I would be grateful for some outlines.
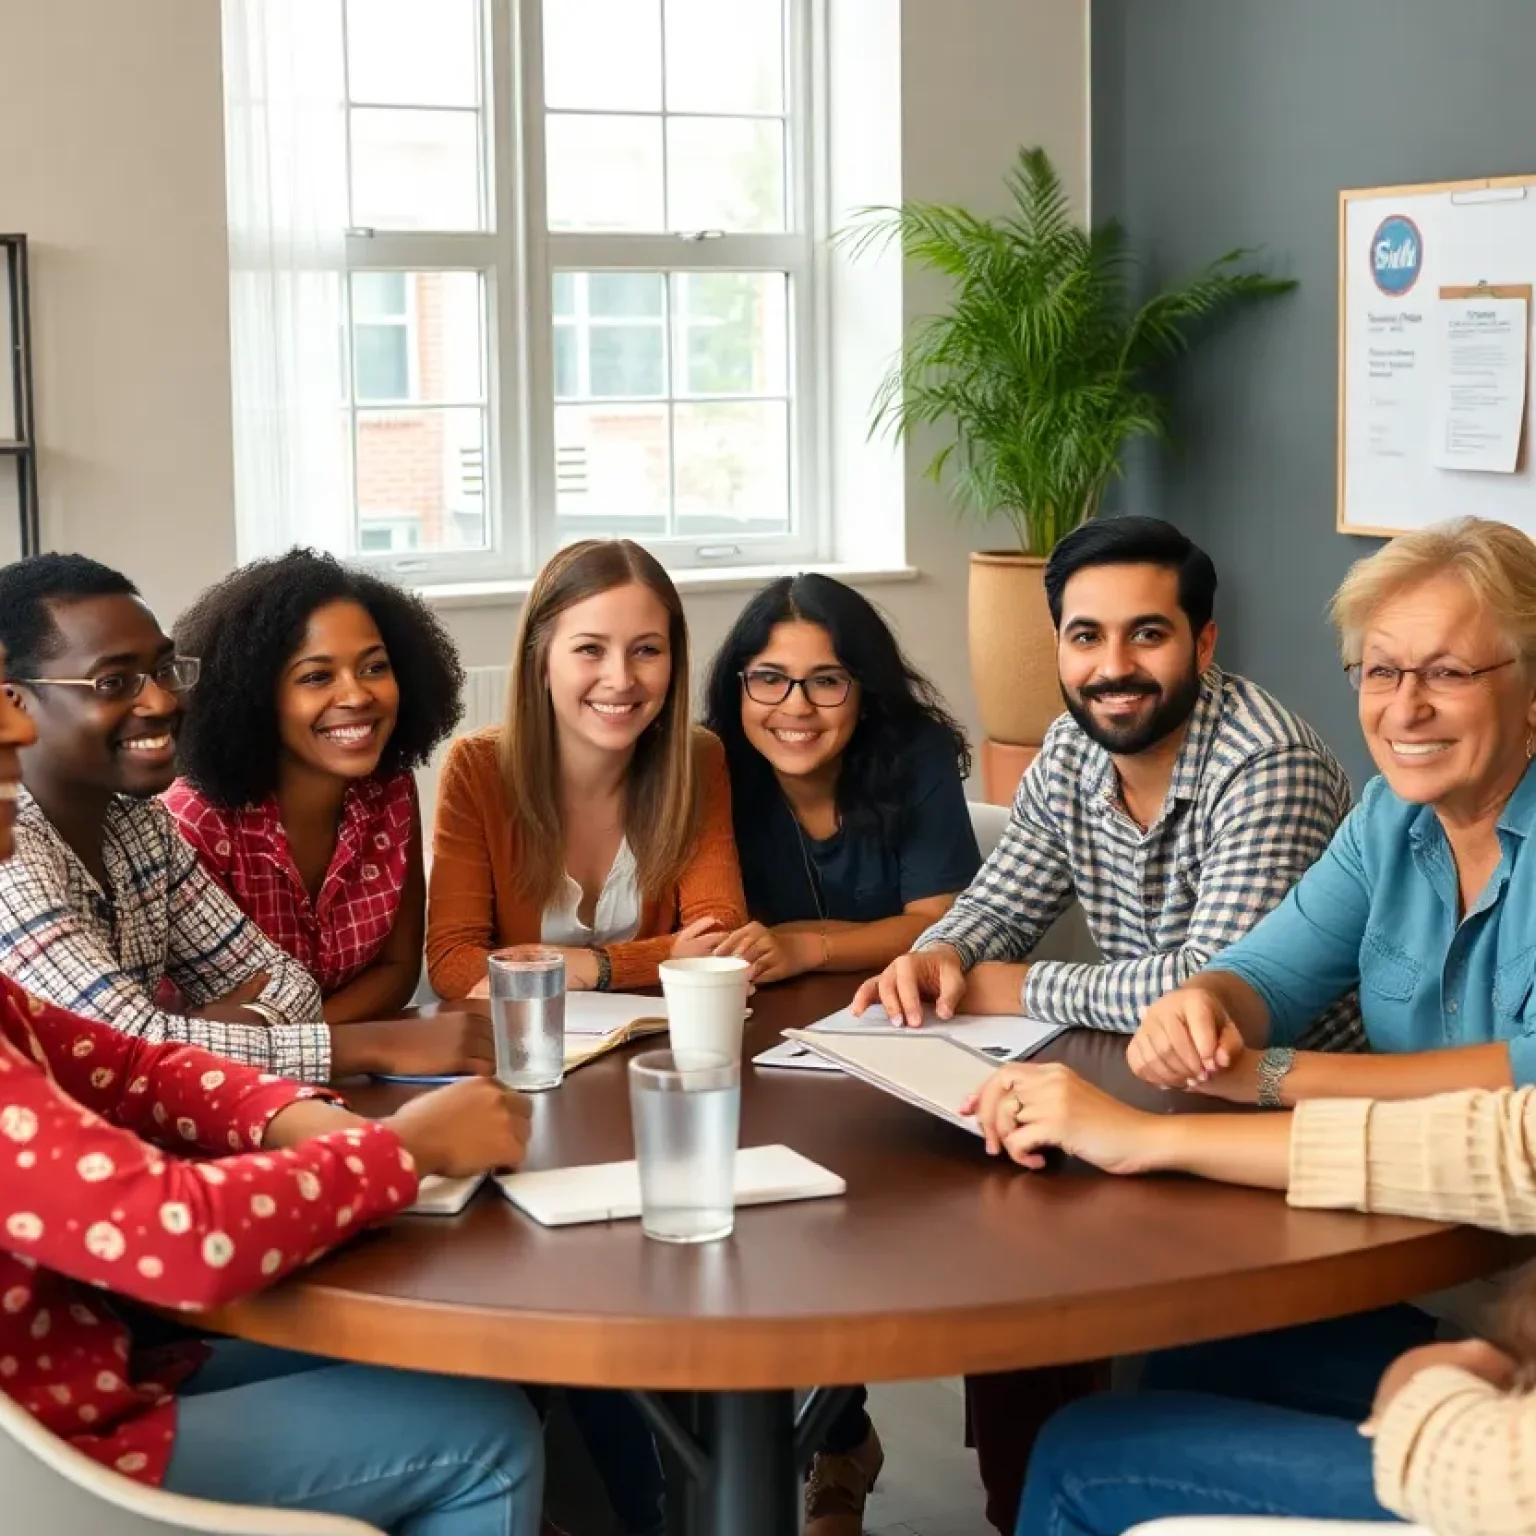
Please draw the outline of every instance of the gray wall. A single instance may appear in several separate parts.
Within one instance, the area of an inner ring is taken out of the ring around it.
[[[1335,534],[1337,193],[1340,188],[1536,171],[1536,0],[1092,0],[1092,182],[1095,219],[1116,213],[1126,221],[1153,278],[1175,278],[1236,245],[1262,245],[1269,269],[1299,278],[1301,290],[1220,333],[1185,364],[1176,387],[1180,448],[1135,460],[1120,499],[1125,509],[1159,513],[1180,524],[1210,551],[1221,575],[1219,658],[1273,690],[1325,734],[1359,785],[1371,770],[1323,615],[1329,596],[1350,562],[1376,549],[1377,542]]]

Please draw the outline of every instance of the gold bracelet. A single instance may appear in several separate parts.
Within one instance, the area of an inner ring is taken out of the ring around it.
[[[830,939],[824,921],[820,929],[823,951],[821,969],[826,970],[830,968],[831,956],[831,950]]]

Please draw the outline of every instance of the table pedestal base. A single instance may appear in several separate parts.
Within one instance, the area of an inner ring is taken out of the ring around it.
[[[796,1411],[794,1392],[786,1390],[702,1393],[688,1401],[687,1422],[673,1409],[675,1399],[640,1390],[631,1395],[651,1425],[683,1464],[691,1481],[684,1525],[689,1536],[794,1536],[798,1530],[803,1470],[853,1388],[841,1387],[814,1389]]]

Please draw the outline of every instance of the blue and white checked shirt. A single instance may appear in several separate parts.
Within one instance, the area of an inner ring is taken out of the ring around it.
[[[1325,849],[1350,807],[1349,780],[1317,734],[1255,684],[1213,668],[1206,672],[1160,815],[1145,832],[1125,813],[1113,761],[1067,714],[1055,721],[1021,783],[1001,842],[950,911],[922,934],[916,947],[942,942],[954,946],[967,969],[983,960],[1023,961],[1076,895],[1104,963],[1037,962],[1027,972],[1021,1000],[1025,1013],[1044,1022],[1133,1033],[1148,1005],[1189,978],[1274,908]],[[1320,1016],[1307,1036],[1312,1049],[1357,1049],[1361,1038],[1357,1003],[1351,995]]]
[[[19,797],[14,856],[0,865],[0,969],[28,991],[58,1006],[149,1042],[181,1041],[289,1078],[324,1082],[330,1074],[330,1035],[321,1018],[321,991],[305,969],[270,942],[204,870],[162,803],[117,796],[107,814],[102,845],[109,889],[102,889],[25,790]],[[163,978],[171,980],[192,1008],[215,1001],[263,971],[271,978],[259,998],[287,1022],[270,1025],[225,1022],[175,1014],[158,1007],[155,995]]]

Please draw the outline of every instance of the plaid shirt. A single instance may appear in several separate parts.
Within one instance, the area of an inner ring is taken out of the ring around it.
[[[400,907],[418,815],[413,776],[403,772],[382,780],[369,778],[347,788],[335,850],[316,900],[312,901],[294,861],[275,799],[229,812],[211,803],[185,780],[178,781],[164,798],[184,837],[197,853],[204,868],[271,940],[313,974],[327,998],[338,991],[374,962],[392,932]]]
[[[320,1020],[321,996],[311,976],[265,938],[206,874],[160,802],[117,797],[108,812],[102,840],[108,887],[104,892],[25,790],[18,803],[14,857],[0,866],[0,969],[33,994],[151,1044],[174,1042],[194,1045],[239,1062],[301,1080],[324,1081],[330,1074],[330,1033]],[[156,1006],[157,991],[168,980],[192,1008],[217,1000],[263,971],[271,978],[259,999],[289,1022],[274,1025],[229,1023],[179,1015]]]
[[[984,960],[1023,961],[1075,895],[1105,963],[1037,962],[1027,972],[1021,1003],[1027,1015],[1046,1022],[1133,1033],[1148,1005],[1181,984],[1274,908],[1321,854],[1351,807],[1348,778],[1316,733],[1256,685],[1213,668],[1206,672],[1160,815],[1145,832],[1125,813],[1113,761],[1068,715],[1055,720],[1019,788],[1002,841],[951,910],[920,937],[917,947],[941,942],[954,946],[967,969]],[[1306,1039],[1312,1049],[1356,1049],[1362,1037],[1353,994],[1319,1017]]]

